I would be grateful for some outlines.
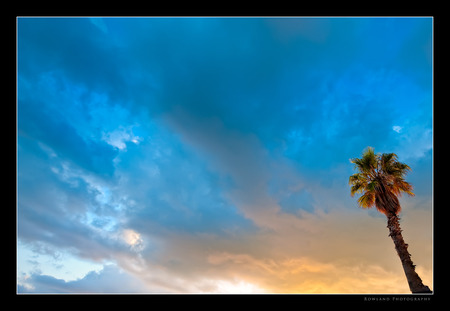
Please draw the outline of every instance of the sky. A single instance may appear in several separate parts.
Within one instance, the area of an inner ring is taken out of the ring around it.
[[[359,157],[367,146],[375,147],[375,152],[393,152],[412,168],[406,179],[413,184],[416,197],[401,196],[401,227],[416,269],[425,284],[433,290],[433,207],[432,203],[433,123],[433,18],[217,18],[20,18],[17,24],[17,293],[409,293],[409,288],[386,225],[386,217],[373,209],[361,209],[350,195],[348,177],[355,172],[349,158]]]

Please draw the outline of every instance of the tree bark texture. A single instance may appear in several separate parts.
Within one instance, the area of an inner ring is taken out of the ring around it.
[[[395,214],[391,213],[392,214],[387,215],[388,221],[388,228],[390,233],[389,235],[392,239],[394,243],[397,252],[402,264],[410,289],[412,293],[432,293],[428,286],[424,285],[421,279],[415,270],[415,266],[411,260],[411,256],[407,249],[409,245],[405,243],[401,233],[402,231],[400,227],[399,221],[399,217]]]

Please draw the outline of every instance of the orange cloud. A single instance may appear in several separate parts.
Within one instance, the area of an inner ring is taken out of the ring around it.
[[[166,290],[177,292],[240,292],[245,291],[263,293],[334,293],[338,294],[357,293],[410,293],[408,285],[400,262],[388,233],[383,217],[370,217],[365,210],[353,210],[338,208],[329,212],[303,213],[299,218],[280,213],[272,215],[271,228],[232,239],[209,235],[183,236],[173,235],[163,255],[156,260],[161,264],[152,268],[147,265],[147,269],[152,276],[147,279],[152,287],[156,280],[163,282]],[[432,262],[431,235],[427,235],[431,228],[429,212],[409,207],[404,209],[405,239],[411,245],[410,249],[419,274],[425,283],[432,288]]]

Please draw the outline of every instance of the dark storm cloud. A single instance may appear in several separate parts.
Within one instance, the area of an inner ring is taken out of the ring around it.
[[[126,89],[124,80],[121,75],[120,66],[126,66],[126,62],[122,59],[116,46],[103,35],[88,19],[78,18],[24,18],[18,20],[18,47],[21,52],[18,56],[18,67],[20,74],[36,79],[41,73],[52,71],[63,71],[67,77],[77,83],[82,83],[91,89],[103,90],[115,95]]]

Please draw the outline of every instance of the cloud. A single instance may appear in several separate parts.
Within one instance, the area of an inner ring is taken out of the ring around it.
[[[57,249],[65,250],[82,257],[100,261],[110,259],[114,252],[126,251],[126,247],[119,244],[115,234],[121,227],[120,218],[124,211],[120,209],[119,202],[108,199],[107,190],[112,185],[92,172],[87,172],[53,153],[49,153],[33,140],[21,138],[19,142],[19,154],[18,161],[20,169],[18,184],[18,236],[20,240],[32,245],[43,245],[54,253]]]
[[[385,270],[378,266],[365,266],[355,263],[322,263],[306,257],[285,259],[280,261],[256,259],[246,255],[236,254],[218,254],[219,259],[214,256],[210,256],[210,262],[214,265],[220,266],[223,269],[228,269],[234,271],[247,271],[240,273],[247,274],[246,279],[254,280],[256,284],[263,285],[263,291],[270,293],[333,293],[337,294],[342,293],[383,293],[402,292],[407,293],[408,289],[403,286],[404,281],[401,276]]]
[[[402,161],[416,161],[422,157],[426,157],[429,152],[433,150],[433,130],[430,126],[426,124],[414,123],[414,125],[409,126],[405,126],[397,139],[398,144],[395,149],[398,156],[401,157]]]
[[[184,293],[195,292],[212,292],[220,290],[221,282],[238,284],[242,281],[255,291],[274,293],[405,293],[409,291],[399,259],[395,252],[391,239],[387,236],[386,219],[379,217],[370,217],[365,210],[356,209],[334,209],[327,213],[312,213],[304,212],[298,217],[282,213],[272,214],[270,230],[264,230],[247,234],[237,234],[233,236],[219,236],[208,234],[185,234],[172,232],[160,237],[165,245],[156,252],[152,249],[144,249],[141,253],[143,259],[135,261],[131,268],[129,262],[121,262],[123,268],[128,266],[128,271],[139,275],[149,286],[157,284],[170,292]],[[416,245],[416,251],[413,257],[415,264],[422,269],[424,282],[432,285],[432,279],[428,268],[432,250],[423,246],[430,244],[430,236],[424,238],[430,230],[430,222],[419,215],[428,213],[405,208],[404,233],[405,240],[411,245]],[[413,228],[420,228],[420,232],[411,230]]]
[[[108,265],[98,272],[93,271],[88,273],[83,278],[68,282],[46,275],[41,275],[33,274],[23,278],[23,283],[18,285],[18,294],[33,293],[119,293],[146,293],[149,289],[138,279],[128,274],[121,269],[113,265]]]
[[[136,144],[139,143],[139,137],[135,137],[132,132],[131,128],[126,129],[122,127],[111,132],[107,133],[103,133],[102,138],[105,141],[109,144],[121,150],[127,149],[126,148],[126,143],[128,142],[132,142]]]
[[[392,128],[395,132],[400,133],[402,129],[402,127],[397,125],[394,125]]]
[[[88,18],[20,18],[18,22],[18,42],[20,53],[18,60],[18,65],[21,75],[31,77],[36,76],[44,72],[58,71],[62,72],[75,83],[81,83],[92,91],[106,92],[112,97],[123,98],[126,94],[120,86],[126,85],[125,80],[121,73],[120,66],[126,65],[126,60],[120,57],[119,47],[114,44],[112,40],[107,40],[106,34],[98,30],[98,26],[93,24]]]
[[[92,135],[95,131],[89,133],[87,128],[83,128],[90,118],[83,109],[91,103],[91,107],[97,102],[94,95],[83,103],[81,97],[85,94],[80,94],[75,91],[76,87],[68,85],[60,87],[54,85],[62,82],[59,77],[50,76],[45,76],[37,82],[37,87],[32,86],[30,81],[22,81],[24,86],[20,88],[21,96],[19,100],[18,109],[19,120],[18,125],[19,135],[19,144],[23,138],[36,139],[45,145],[57,155],[70,161],[89,171],[102,175],[111,176],[113,172],[112,160],[118,154],[111,146]]]
[[[222,199],[218,185],[219,181],[215,175],[207,169],[205,165],[193,154],[182,145],[177,137],[165,130],[160,128],[157,132],[138,146],[131,146],[127,153],[121,154],[117,160],[118,187],[118,196],[122,195],[132,198],[137,208],[136,212],[141,216],[135,219],[154,220],[163,224],[181,229],[186,225],[193,229],[208,226],[213,227],[214,223],[203,222],[206,214],[213,221],[216,214],[227,213],[226,202]],[[229,207],[230,214],[234,208]]]

